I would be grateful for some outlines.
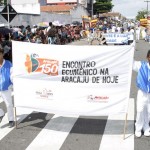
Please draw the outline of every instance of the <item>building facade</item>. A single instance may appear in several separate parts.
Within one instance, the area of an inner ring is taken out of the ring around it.
[[[47,3],[51,1],[49,0],[19,0],[8,0],[9,2],[17,13],[17,14],[14,18],[9,24],[13,26],[25,25],[23,26],[31,25],[31,26],[41,22],[59,21],[61,23],[66,24],[70,24],[74,21],[77,21],[82,22],[82,16],[87,16],[89,15],[86,8],[82,5],[81,4],[77,5],[78,3],[79,2],[85,5],[84,0],[61,0],[62,1],[66,3],[57,3],[61,8],[56,10],[56,7],[55,10],[56,11],[45,11],[46,9],[46,7],[43,11],[42,8],[44,6],[50,6],[54,7],[57,5],[55,3],[54,5],[50,5]],[[4,23],[6,25],[9,23],[0,15],[0,23]],[[74,6],[67,9],[65,6]],[[55,2],[60,2],[60,0],[57,0],[52,1]],[[0,9],[1,9],[0,12],[5,7],[1,8]],[[67,12],[69,13],[64,13]]]
[[[40,4],[38,0],[19,0],[21,1],[17,0],[11,0],[10,3],[14,9],[15,9],[17,13],[24,14],[29,14],[40,15]]]
[[[87,0],[39,0],[39,4],[40,2],[41,6],[50,5],[75,5],[79,4],[85,7],[86,9],[87,5]]]

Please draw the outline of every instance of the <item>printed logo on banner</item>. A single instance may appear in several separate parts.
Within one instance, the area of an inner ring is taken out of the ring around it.
[[[37,98],[43,99],[47,99],[48,100],[53,98],[53,92],[52,91],[45,88],[43,89],[37,90],[35,91],[36,97]]]
[[[88,95],[87,98],[88,102],[98,102],[107,103],[109,99],[109,97],[107,96],[100,96],[92,95]]]
[[[56,60],[43,58],[39,58],[38,54],[32,54],[30,55],[26,54],[25,66],[28,73],[35,72],[39,72],[49,75],[54,76],[58,75],[58,68],[59,62]]]

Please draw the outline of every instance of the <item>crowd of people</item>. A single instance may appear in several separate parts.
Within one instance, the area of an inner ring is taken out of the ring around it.
[[[63,45],[74,41],[79,40],[85,36],[91,45],[95,39],[99,42],[99,45],[107,45],[106,39],[104,35],[106,33],[130,33],[129,35],[128,44],[131,44],[134,40],[138,41],[141,37],[145,40],[147,35],[146,30],[141,28],[139,23],[127,22],[123,23],[117,22],[111,22],[105,19],[106,20],[99,20],[94,28],[89,28],[87,33],[83,35],[84,29],[82,25],[70,25],[70,24],[63,26],[56,26],[51,22],[49,22],[49,26],[45,28],[36,26],[32,28],[29,26],[26,27],[22,26],[12,28],[12,32],[4,35],[0,33],[0,81],[1,79],[0,86],[0,92],[3,99],[6,105],[8,114],[9,126],[12,127],[14,126],[13,107],[11,95],[11,88],[13,81],[11,76],[12,62],[12,45],[11,40],[26,42],[36,43],[41,44],[52,44]],[[146,77],[149,72],[150,58],[150,52],[149,50],[147,56],[148,62],[143,63],[134,61],[133,69],[138,72],[137,81],[137,87],[139,88],[138,95],[137,113],[136,122],[136,127],[135,134],[137,137],[141,137],[142,132],[140,131],[144,130],[144,136],[150,136],[150,130],[148,117],[149,95],[149,81],[147,82],[148,79]],[[4,111],[0,108],[0,123],[5,114]],[[144,76],[142,75],[144,71]]]
[[[139,24],[138,22],[134,23],[131,21],[126,22],[115,20],[111,20],[108,18],[101,19],[99,18],[97,23],[94,27],[90,26],[87,30],[82,24],[83,23],[76,25],[72,24],[60,25],[53,24],[53,22],[49,22],[49,26],[42,27],[40,26],[35,25],[31,27],[30,25],[26,26],[26,27],[22,25],[20,26],[16,26],[10,27],[11,32],[8,34],[1,34],[0,32],[0,44],[4,49],[4,58],[8,59],[12,61],[11,41],[13,40],[18,41],[35,43],[42,44],[53,44],[62,45],[70,43],[81,39],[82,38],[86,38],[91,46],[96,39],[100,45],[107,45],[107,43],[106,39],[104,35],[107,33],[129,33],[128,38],[128,44],[132,43],[134,39],[139,40],[142,32],[142,38],[146,39],[146,35],[144,35],[143,30],[140,29]]]
[[[18,27],[11,27],[9,28],[13,31],[9,33],[4,35],[0,33],[0,44],[4,49],[4,58],[9,59],[11,62],[12,60],[12,54],[11,48],[12,50],[11,41],[13,40],[18,41],[35,43],[42,44],[53,44],[62,45],[67,44],[74,41],[79,40],[82,38],[80,33],[82,29],[82,26],[80,25],[72,25],[68,24],[64,26],[56,26],[51,22],[49,22],[49,26],[47,27],[41,27],[36,25],[31,28],[28,24],[27,28],[22,25]]]

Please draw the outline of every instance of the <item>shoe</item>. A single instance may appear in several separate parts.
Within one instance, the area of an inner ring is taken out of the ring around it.
[[[136,131],[135,134],[135,136],[139,138],[139,137],[143,136],[142,135],[141,131]]]
[[[15,125],[14,121],[9,121],[9,128],[15,127],[13,126]]]
[[[4,115],[0,117],[0,124],[2,120],[5,115],[4,113]]]
[[[150,132],[149,131],[145,131],[144,134],[144,136],[149,137],[150,136]]]

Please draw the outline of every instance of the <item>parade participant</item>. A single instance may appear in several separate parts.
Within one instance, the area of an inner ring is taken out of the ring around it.
[[[94,36],[92,30],[87,30],[90,32],[86,33],[87,35],[88,42],[91,46],[92,44],[92,43]]]
[[[48,39],[48,44],[54,44],[56,39],[56,35],[57,31],[55,26],[53,24],[47,33],[48,38],[47,41]]]
[[[136,40],[140,40],[140,34],[141,30],[140,27],[137,27],[136,30]]]
[[[150,136],[149,118],[150,108],[150,79],[149,81],[150,75],[150,49],[147,53],[147,61],[134,61],[133,66],[133,70],[137,72],[138,72],[136,83],[138,88],[137,99],[137,111],[135,127],[135,136],[137,137],[141,137],[142,133],[142,129],[143,131],[145,136]]]
[[[5,103],[6,104],[8,117],[9,123],[9,127],[13,127],[14,125],[14,117],[13,106],[11,94],[12,78],[11,74],[12,70],[12,65],[10,61],[6,60],[3,58],[4,54],[4,51],[0,45],[0,90],[1,96]],[[2,119],[4,115],[5,115],[3,110],[1,108],[0,111],[0,123]]]
[[[126,32],[128,35],[128,45],[132,44],[134,40],[134,32],[133,28],[128,28],[127,32]]]
[[[102,34],[104,34],[101,30],[100,32],[100,41],[99,45],[108,45],[106,41],[106,39],[104,35]]]

